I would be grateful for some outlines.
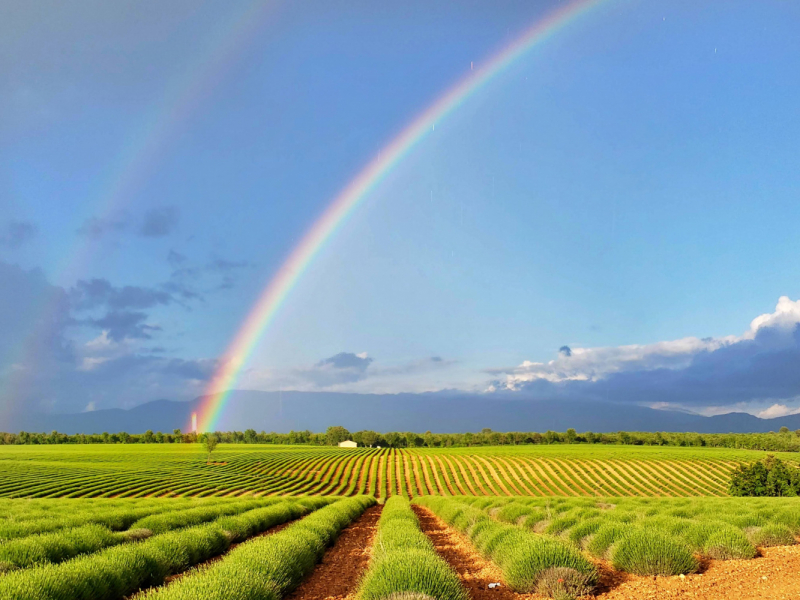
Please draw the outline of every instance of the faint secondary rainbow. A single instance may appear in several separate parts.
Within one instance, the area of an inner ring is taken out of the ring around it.
[[[87,205],[90,209],[85,216],[94,215],[96,224],[118,221],[125,208],[134,202],[143,185],[163,164],[170,148],[180,137],[182,131],[232,69],[279,7],[275,0],[250,0],[237,4],[206,36],[204,46],[198,49],[176,78],[163,89],[159,99],[143,116],[140,123],[122,145],[116,157],[107,167],[100,186],[92,193],[97,203]],[[59,314],[62,298],[61,294],[52,294],[52,298],[41,305],[38,324],[10,354],[15,357],[14,362],[24,365],[35,365],[38,350],[37,341]],[[55,270],[58,284],[64,285],[80,277],[98,251],[92,236],[83,236],[72,251],[64,253]],[[0,397],[17,397],[17,388],[22,388],[29,377],[35,377],[35,370],[29,368],[14,374],[6,388],[0,388]],[[0,409],[0,420],[4,417]]]
[[[311,227],[264,289],[224,354],[220,366],[212,377],[198,411],[200,415],[196,427],[199,432],[214,431],[226,404],[230,392],[235,386],[241,372],[258,343],[292,289],[324,245],[370,192],[433,128],[435,124],[457,108],[475,92],[534,47],[552,38],[570,23],[606,0],[579,0],[567,4],[538,21],[479,68],[471,71],[419,115],[398,135],[385,146],[331,202],[320,217]]]

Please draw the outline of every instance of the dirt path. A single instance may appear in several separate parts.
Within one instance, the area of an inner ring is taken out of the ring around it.
[[[515,593],[503,584],[498,589],[488,589],[489,583],[502,582],[500,570],[492,563],[484,559],[474,548],[467,538],[458,532],[448,527],[445,523],[426,508],[416,505],[411,505],[420,522],[421,529],[432,541],[436,550],[457,573],[472,600],[532,600],[544,597],[536,595]]]
[[[364,514],[342,532],[332,548],[325,553],[322,561],[297,589],[287,596],[283,600],[340,600],[354,597],[360,578],[370,559],[371,548],[382,506],[378,505],[367,509]]]

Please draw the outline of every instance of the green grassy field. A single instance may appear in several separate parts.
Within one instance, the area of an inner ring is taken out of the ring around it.
[[[324,447],[222,444],[214,453],[210,465],[198,444],[142,445],[119,445],[0,446],[0,497],[52,498],[57,497],[189,497],[292,494],[341,495],[371,494],[377,497],[435,495],[536,496],[725,496],[729,472],[738,464],[764,458],[766,452],[707,448],[577,445],[550,445],[440,449],[343,449]],[[796,463],[797,454],[778,454],[783,459]]]

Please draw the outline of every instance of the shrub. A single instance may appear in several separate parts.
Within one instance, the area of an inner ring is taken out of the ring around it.
[[[249,510],[282,501],[278,499],[265,499],[263,500],[251,500],[205,506],[144,517],[132,524],[132,528],[148,529],[155,534],[165,532],[170,530],[199,524],[211,521],[225,515],[239,514]]]
[[[706,540],[703,549],[705,554],[711,558],[722,560],[735,559],[749,559],[755,557],[757,553],[756,549],[741,530],[731,527],[724,527],[710,534]]]
[[[0,577],[0,598],[19,600],[117,600],[140,589],[161,584],[166,576],[179,572],[219,554],[228,548],[234,536],[213,522],[194,527],[177,530],[151,537],[145,541],[123,544],[58,564],[50,564],[9,573]],[[265,529],[275,522],[272,516],[257,509],[261,517],[259,530]],[[228,520],[225,525],[239,531],[246,526],[242,523],[232,523]],[[246,513],[235,518],[252,524],[251,516]]]
[[[587,548],[590,554],[598,558],[605,558],[610,549],[615,542],[624,535],[628,528],[624,525],[613,522],[607,522],[599,527],[596,532],[589,541]]]
[[[579,548],[582,545],[584,538],[597,532],[602,524],[603,520],[599,518],[593,518],[579,523],[570,529],[567,536],[570,542],[575,543]]]
[[[424,594],[413,592],[401,592],[392,594],[386,597],[386,600],[437,600],[433,598]]]
[[[456,574],[436,552],[429,538],[420,530],[418,521],[406,499],[395,496],[387,501],[379,522],[370,566],[361,584],[358,594],[359,600],[375,600],[407,594],[413,594],[444,600],[467,600],[467,595]]]
[[[374,498],[361,496],[338,500],[278,533],[241,544],[224,558],[205,570],[197,571],[174,582],[168,586],[153,590],[142,597],[151,600],[276,600],[299,583],[313,568],[325,549],[349,523],[375,502]]]
[[[87,525],[79,528],[61,530],[53,533],[36,535],[18,539],[10,540],[0,546],[0,571],[33,566],[34,564],[57,563],[81,554],[95,551],[124,542],[126,538],[122,535],[113,533],[105,527],[98,525]]]
[[[524,504],[516,502],[512,502],[507,504],[498,511],[496,518],[501,521],[511,524],[517,524],[523,516],[526,520],[534,511],[530,507]]]
[[[699,567],[698,563],[687,546],[657,531],[635,529],[627,532],[613,545],[611,553],[611,561],[615,569],[621,570],[640,575],[675,575],[695,572]]]
[[[558,534],[579,522],[579,517],[571,515],[569,516],[559,517],[549,522],[545,529],[545,533],[551,534],[553,535]]]
[[[535,591],[539,580],[545,571],[554,567],[570,568],[586,576],[589,585],[594,586],[598,577],[595,567],[575,549],[560,540],[535,534],[525,529],[491,520],[483,512],[455,500],[420,496],[415,502],[428,507],[450,524],[461,531],[467,533],[479,552],[496,563],[502,571],[505,582],[515,591],[526,593]]]
[[[749,538],[753,545],[761,547],[779,546],[786,545],[792,545],[796,543],[795,537],[792,531],[788,526],[777,523],[773,523],[765,526],[753,532]]]
[[[544,571],[538,581],[536,589],[537,593],[554,598],[556,600],[568,600],[587,595],[591,592],[594,586],[590,578],[585,574],[570,568],[562,567],[555,567]]]

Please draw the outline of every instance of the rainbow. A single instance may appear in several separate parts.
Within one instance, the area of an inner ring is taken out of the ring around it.
[[[205,101],[213,92],[277,10],[279,3],[266,0],[249,0],[234,10],[209,33],[207,43],[181,74],[164,89],[160,99],[144,115],[140,124],[122,146],[117,156],[106,168],[102,183],[94,192],[97,202],[85,216],[96,215],[100,221],[113,220],[135,197],[138,190],[162,164],[171,144],[180,138],[182,130],[201,109]],[[61,307],[61,295],[55,294],[39,309],[42,315],[38,324],[12,353],[21,365],[35,364],[37,349],[36,342],[56,316]],[[89,238],[73,251],[63,254],[61,262],[55,270],[61,280],[56,283],[72,281],[80,276],[96,253],[95,243]],[[24,385],[30,375],[25,372],[16,376],[8,383],[8,389],[0,388],[0,399],[17,397],[16,391]],[[0,417],[12,408],[10,400],[0,407]]]
[[[385,146],[331,202],[320,217],[311,227],[264,289],[228,347],[207,387],[199,409],[198,432],[214,431],[228,399],[245,365],[261,338],[301,276],[325,244],[367,196],[402,159],[434,128],[435,124],[463,104],[469,97],[534,47],[550,39],[576,19],[604,1],[602,0],[576,0],[551,13],[536,23],[477,69],[471,71],[414,119],[405,129]]]

